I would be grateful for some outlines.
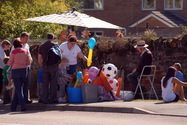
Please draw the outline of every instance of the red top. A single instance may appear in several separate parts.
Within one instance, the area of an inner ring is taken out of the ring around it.
[[[29,55],[28,51],[20,48],[18,50],[18,48],[14,50],[13,50],[10,56],[10,58],[8,62],[8,65],[12,65],[12,69],[17,69],[26,68],[29,64],[30,66],[30,62]]]

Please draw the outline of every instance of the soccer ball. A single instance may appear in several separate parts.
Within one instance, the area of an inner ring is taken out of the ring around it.
[[[102,70],[104,74],[107,78],[114,78],[117,74],[117,67],[114,65],[110,63],[106,64],[105,64]]]
[[[117,80],[113,78],[108,78],[107,80],[111,87],[113,92],[115,93],[117,90],[119,86],[119,84]]]

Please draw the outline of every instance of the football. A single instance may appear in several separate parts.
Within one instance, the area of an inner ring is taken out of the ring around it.
[[[118,71],[116,66],[110,63],[104,65],[102,70],[104,74],[107,78],[113,78],[117,75],[117,71]]]
[[[108,78],[107,80],[111,87],[113,92],[115,93],[117,90],[119,86],[119,84],[117,80],[113,78]]]

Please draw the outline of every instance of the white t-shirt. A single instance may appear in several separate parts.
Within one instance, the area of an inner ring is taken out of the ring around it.
[[[6,55],[3,48],[2,47],[1,45],[0,48],[0,68],[3,69],[5,65],[3,61],[3,60],[6,56]]]
[[[167,85],[165,89],[163,86],[163,82],[164,78],[162,78],[161,82],[162,96],[163,100],[167,102],[173,101],[176,97],[176,95],[173,91],[173,83],[171,82],[173,78],[172,76],[167,82]]]
[[[62,43],[59,47],[62,51],[63,51],[62,56],[68,58],[69,62],[69,65],[73,65],[77,64],[77,56],[80,51],[81,51],[80,47],[76,44],[75,45],[72,49],[73,50],[69,50],[67,44],[67,42]]]

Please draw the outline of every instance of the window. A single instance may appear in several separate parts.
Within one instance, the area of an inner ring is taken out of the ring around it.
[[[103,10],[103,0],[79,0],[79,2],[83,2],[83,7],[81,7],[85,10],[94,10],[92,9],[97,10]]]
[[[155,10],[156,8],[156,0],[142,0],[142,10]]]
[[[90,31],[91,34],[90,37],[97,36],[95,35],[99,36],[103,36],[104,35],[103,31]]]
[[[165,8],[167,10],[182,10],[183,8],[183,0],[165,0],[165,4],[164,2]]]

